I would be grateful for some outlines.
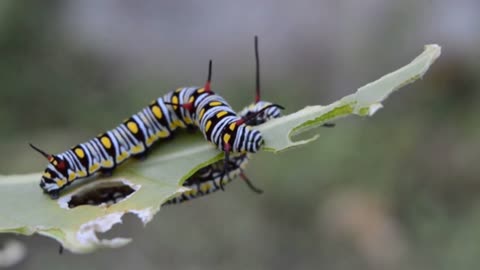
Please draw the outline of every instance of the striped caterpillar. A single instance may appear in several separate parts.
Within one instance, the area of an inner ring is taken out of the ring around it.
[[[183,186],[188,188],[189,190],[175,196],[164,203],[163,205],[176,204],[180,203],[209,194],[222,189],[222,185],[226,184],[239,175],[244,180],[251,190],[257,193],[261,193],[264,192],[254,186],[243,172],[252,154],[244,153],[239,155],[231,157],[229,161],[225,164],[226,161],[222,160],[205,167],[196,172],[196,173],[184,181]],[[262,101],[258,101],[243,109],[239,114],[240,116],[247,117],[251,115],[256,115],[248,123],[249,125],[254,126],[259,125],[274,118],[277,118],[281,116],[281,112],[277,107],[273,107],[263,113],[257,114],[257,112],[273,103]],[[258,79],[257,82],[257,89],[259,89],[258,84]]]
[[[210,61],[207,83],[202,88],[194,87],[179,88],[154,101],[147,107],[130,117],[117,127],[98,136],[84,143],[79,144],[64,152],[56,155],[49,154],[31,144],[32,148],[40,153],[50,162],[41,177],[40,186],[52,199],[58,198],[60,191],[77,179],[88,177],[97,173],[111,174],[116,167],[132,156],[144,156],[149,148],[158,140],[170,138],[177,128],[194,128],[198,127],[206,139],[214,144],[225,153],[224,176],[227,172],[227,167],[230,152],[241,153],[256,153],[263,143],[262,134],[257,130],[251,130],[247,127],[247,123],[259,114],[283,107],[275,104],[270,104],[255,113],[244,118],[237,115],[226,101],[220,96],[214,93],[210,87],[212,62]],[[259,101],[258,88],[256,101]],[[256,48],[258,42],[255,36]]]
[[[257,193],[262,193],[264,192],[254,186],[244,172],[245,168],[252,154],[247,153],[243,153],[236,156],[231,157],[228,161],[222,160],[200,169],[183,183],[183,187],[189,188],[188,190],[174,196],[162,204],[162,206],[181,203],[187,201],[207,195],[223,189],[223,185],[232,181],[235,177],[240,176],[245,182],[251,190]],[[260,100],[260,69],[259,65],[258,44],[257,36],[255,39],[256,76],[256,97],[255,102],[244,108],[239,114],[243,118],[250,119],[245,123],[250,126],[255,126],[260,125],[270,120],[281,116],[281,110],[272,103]],[[322,127],[334,127],[335,123],[325,123]]]
[[[222,186],[232,181],[235,177],[240,176],[245,182],[251,190],[257,193],[262,193],[264,192],[254,186],[244,172],[245,168],[252,154],[244,153],[230,158],[229,162],[225,166],[225,161],[222,160],[200,169],[183,183],[183,187],[189,188],[188,190],[177,195],[162,204],[165,205],[177,204],[207,195],[223,189]],[[260,102],[254,103],[242,110],[239,114],[244,117],[251,115],[257,115],[247,124],[254,126],[262,124],[270,120],[281,116],[281,111],[275,107],[270,112],[262,114],[255,114],[260,110],[271,103],[264,101],[258,101]],[[325,123],[322,127],[334,127],[335,123]],[[226,175],[224,172],[226,166]]]

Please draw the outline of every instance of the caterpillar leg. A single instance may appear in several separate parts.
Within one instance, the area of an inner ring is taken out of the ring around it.
[[[52,200],[54,200],[58,199],[59,195],[59,191],[57,190],[48,191],[44,190],[43,193],[49,195]],[[41,188],[43,188],[42,183],[40,185]]]
[[[243,171],[242,171],[239,176],[243,179],[249,188],[254,192],[258,194],[262,194],[263,192],[264,191],[254,186],[252,182],[249,179],[244,173]]]
[[[142,161],[146,159],[148,157],[149,153],[148,149],[147,148],[144,152],[134,155],[134,159],[135,158]]]
[[[255,186],[246,175],[243,170],[243,169],[239,168],[241,167],[231,159],[227,160],[224,160],[223,165],[223,169],[222,173],[221,180],[223,180],[226,174],[229,181],[233,181],[230,177],[230,172],[234,171],[237,167],[239,170],[238,176],[240,176],[245,182],[250,189],[254,192],[260,194],[264,193],[262,192],[264,191],[259,188],[255,187]],[[233,176],[236,177],[237,175]]]
[[[187,126],[187,127],[186,129],[189,134],[193,134],[197,132],[198,128],[194,126]]]
[[[109,177],[113,175],[113,173],[114,169],[112,168],[104,168],[100,170],[101,174],[104,176]]]
[[[223,168],[219,184],[220,189],[224,192],[223,179],[226,175],[228,179],[230,182],[231,180],[230,175],[228,169],[228,165],[231,163],[230,158],[230,153],[231,145],[228,143],[224,143],[224,151],[225,155],[224,159]]]

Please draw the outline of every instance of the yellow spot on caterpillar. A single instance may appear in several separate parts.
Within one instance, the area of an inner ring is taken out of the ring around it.
[[[208,132],[211,126],[212,123],[209,119],[206,124],[205,131]]]
[[[138,133],[138,126],[135,122],[131,121],[127,123],[127,126],[130,131],[135,134]]]
[[[77,176],[80,177],[86,177],[87,173],[85,172],[87,171],[81,170],[77,172]]]
[[[50,173],[46,172],[43,174],[44,179],[45,178],[51,179],[52,178]]]
[[[66,183],[66,179],[58,179],[56,182],[57,186],[60,187],[64,186]]]
[[[146,143],[149,147],[151,145],[156,141],[157,137],[158,136],[154,135],[152,136],[148,138],[147,137]]]
[[[229,143],[230,138],[231,140],[231,135],[227,133],[228,134],[224,134],[223,139],[223,140],[225,143]]]
[[[172,103],[177,104],[178,104],[178,97],[177,96],[173,96],[172,99]]]
[[[209,105],[210,106],[214,107],[212,106],[218,106],[222,104],[221,102],[217,101],[212,101],[214,102],[210,102]]]
[[[223,117],[225,115],[229,113],[226,111],[222,111],[218,113],[217,113],[216,117],[219,118]]]
[[[111,142],[112,141],[108,138],[110,137],[104,136],[101,138],[101,142],[103,146],[107,149],[110,149],[112,145]]]
[[[192,124],[193,122],[191,118],[189,117],[185,117],[184,120],[187,124]]]
[[[109,168],[113,167],[113,162],[110,160],[106,160],[102,161],[102,166],[105,167]]]
[[[75,173],[71,172],[70,171],[68,178],[68,180],[69,182],[75,179],[76,177]]]
[[[157,136],[160,138],[164,138],[169,136],[169,132],[167,131],[159,131],[158,133],[157,131]]]
[[[161,119],[163,116],[162,112],[159,106],[153,106],[152,109],[153,114],[154,114],[157,119]]]
[[[229,125],[229,129],[232,131],[234,131],[235,127],[236,127],[236,123],[234,121],[233,123]]]
[[[59,165],[57,164],[59,163],[55,160],[53,160],[52,164],[55,166]]]
[[[192,196],[195,196],[198,192],[198,191],[195,187],[193,190],[192,188],[190,192]]]
[[[209,183],[204,183],[200,186],[200,190],[204,193],[206,193],[208,190],[209,192],[209,190],[211,186]]]
[[[173,121],[172,122],[173,128],[180,127],[184,127],[183,123],[179,120],[175,120]]]
[[[197,93],[201,93],[205,92],[205,88],[201,88],[197,90]]]
[[[189,103],[193,103],[194,101],[194,96],[191,96],[189,99]]]
[[[75,150],[75,154],[81,159],[83,159],[85,156],[85,154],[82,148],[76,148]]]
[[[123,161],[128,157],[128,153],[124,151],[125,152],[123,152],[119,155],[116,157],[117,163],[121,163]]]
[[[177,92],[177,93],[181,91],[182,91],[183,88],[178,88],[174,91]]]
[[[95,163],[91,165],[89,169],[89,173],[92,174],[96,172],[100,167],[101,166],[97,163]]]
[[[205,108],[201,108],[203,109],[201,110],[199,115],[199,119],[202,119],[205,112]]]
[[[144,149],[143,145],[136,145],[138,146],[134,146],[131,148],[131,152],[134,154],[140,153],[144,151]]]

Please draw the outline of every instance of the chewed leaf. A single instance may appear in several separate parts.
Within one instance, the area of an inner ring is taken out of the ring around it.
[[[146,161],[132,161],[119,168],[112,177],[100,177],[87,180],[66,190],[58,200],[52,200],[42,192],[38,185],[41,173],[22,175],[0,176],[0,187],[2,191],[0,198],[0,232],[9,232],[28,235],[36,233],[51,237],[60,242],[64,248],[77,253],[90,252],[100,247],[119,247],[129,243],[130,239],[123,238],[105,239],[98,239],[96,234],[108,231],[116,224],[121,222],[122,216],[127,213],[133,213],[146,225],[159,210],[161,204],[174,194],[185,191],[185,188],[179,186],[179,181],[188,177],[187,173],[192,172],[219,158],[219,153],[213,147],[205,143],[201,136],[183,134],[177,139],[177,144],[170,144],[160,145]],[[102,194],[100,190],[107,187],[118,192],[120,196],[101,201]]]
[[[0,232],[5,232],[29,235],[36,233],[56,239],[68,250],[78,253],[90,252],[101,247],[121,247],[131,240],[125,238],[99,239],[95,233],[109,231],[114,224],[120,223],[124,214],[133,213],[144,223],[148,223],[159,210],[161,204],[177,193],[186,191],[181,184],[197,170],[222,158],[222,154],[199,134],[182,134],[172,142],[159,142],[145,161],[130,161],[118,168],[112,177],[101,177],[78,181],[64,192],[58,200],[52,200],[42,193],[38,186],[40,173],[22,175],[0,176],[0,188],[2,192],[0,199]],[[371,116],[382,107],[382,102],[389,94],[403,86],[421,77],[440,54],[440,47],[436,45],[428,45],[423,53],[406,66],[375,81],[361,88],[355,93],[347,96],[327,106],[309,106],[297,112],[272,121],[258,127],[264,136],[265,142],[264,149],[275,152],[310,142],[316,137],[306,140],[293,142],[290,137],[336,119],[350,115]]]
[[[406,85],[415,81],[423,76],[433,62],[440,56],[441,48],[437,45],[426,45],[424,52],[407,65],[395,71],[384,76],[379,79],[360,88],[356,92],[341,99],[329,105],[325,106],[320,105],[307,107],[295,113],[271,121],[259,127],[263,134],[266,142],[264,149],[268,151],[276,152],[307,143],[317,138],[316,136],[308,140],[292,142],[291,137],[313,128],[318,127],[325,123],[353,114],[361,116],[371,116],[384,106],[380,103],[384,100],[393,92]]]

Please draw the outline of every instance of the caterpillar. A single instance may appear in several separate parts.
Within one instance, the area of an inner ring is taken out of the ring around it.
[[[231,157],[228,162],[222,160],[205,167],[196,172],[183,183],[183,187],[189,188],[188,190],[177,195],[163,203],[162,206],[181,203],[187,201],[215,192],[219,190],[223,190],[223,185],[232,181],[235,177],[240,176],[245,182],[251,190],[257,193],[263,193],[263,191],[255,187],[243,171],[249,161],[251,154],[247,153],[243,153],[239,155]],[[266,101],[261,101],[260,96],[260,69],[258,49],[258,40],[255,36],[256,83],[256,97],[255,102],[244,108],[239,114],[243,118],[250,118],[247,124],[253,126],[259,125],[273,119],[281,116],[281,110],[277,107],[271,107],[260,113],[263,109],[273,104]]]
[[[251,190],[257,193],[262,193],[264,192],[254,186],[244,172],[245,168],[252,154],[244,153],[239,155],[231,157],[229,162],[222,160],[205,167],[199,170],[185,181],[182,186],[189,189],[164,202],[161,206],[180,203],[209,194],[223,189],[222,186],[232,181],[235,177],[240,176],[245,182]],[[243,117],[247,117],[251,115],[256,115],[248,123],[249,125],[254,126],[259,125],[274,118],[277,118],[281,116],[281,111],[276,107],[272,107],[259,115],[257,112],[273,103],[262,101],[258,101],[243,109],[239,114]]]
[[[111,174],[116,167],[132,156],[144,156],[150,147],[159,140],[170,138],[177,128],[199,128],[205,138],[225,153],[224,175],[227,171],[227,166],[230,152],[239,153],[249,152],[256,153],[264,142],[260,131],[248,129],[247,123],[256,116],[272,108],[283,108],[279,105],[272,104],[263,108],[254,115],[243,118],[237,115],[226,101],[211,90],[212,60],[209,64],[208,78],[204,87],[189,87],[179,88],[155,100],[147,107],[130,117],[117,127],[98,136],[84,143],[79,144],[62,153],[54,155],[45,152],[32,144],[30,146],[45,157],[49,163],[40,180],[40,188],[53,199],[58,198],[60,191],[78,179],[85,178],[98,173]],[[259,101],[258,93],[255,100]],[[259,40],[255,37],[255,44]],[[221,181],[219,186],[223,187]]]
[[[204,196],[223,189],[222,186],[229,183],[238,176],[241,177],[251,190],[257,193],[263,193],[263,191],[254,186],[244,172],[244,170],[251,156],[249,153],[245,153],[230,158],[226,165],[226,161],[222,160],[205,167],[199,170],[190,177],[186,179],[182,186],[188,188],[188,190],[174,196],[162,204],[162,206],[181,203],[187,201]],[[271,103],[264,101],[260,101],[259,103],[254,103],[242,110],[239,114],[244,117],[251,115],[257,115],[247,124],[254,126],[262,124],[270,120],[281,116],[281,112],[278,108],[274,107],[269,110],[264,114],[257,114],[255,113]],[[325,123],[322,127],[334,127],[335,123]],[[224,172],[226,166],[226,174]]]
[[[244,153],[231,157],[228,161],[224,160],[216,162],[197,171],[192,176],[185,180],[182,186],[188,188],[188,190],[174,196],[162,204],[162,206],[181,203],[187,201],[204,196],[223,189],[223,185],[232,181],[235,177],[240,176],[252,191],[259,193],[263,193],[263,191],[254,186],[244,172],[244,170],[251,156],[251,153]],[[245,123],[250,126],[255,126],[260,125],[270,120],[281,116],[281,109],[270,102],[260,100],[260,68],[258,50],[258,40],[255,36],[256,81],[256,97],[255,102],[244,108],[239,114],[243,119],[250,119]],[[325,123],[322,127],[334,127],[335,123]]]

